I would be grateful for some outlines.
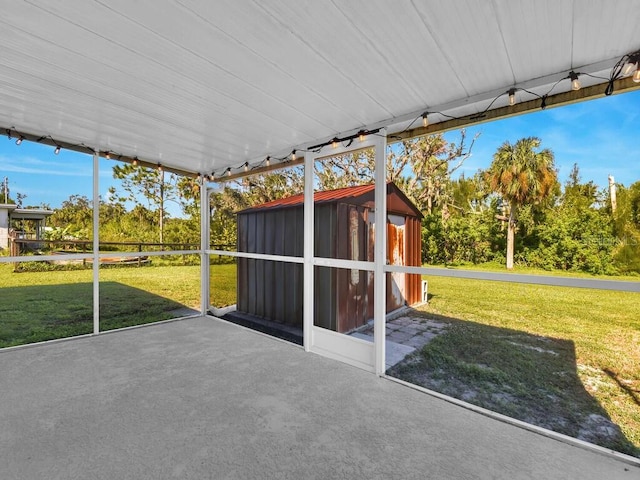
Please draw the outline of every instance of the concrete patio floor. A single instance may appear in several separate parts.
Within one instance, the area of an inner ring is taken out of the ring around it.
[[[610,456],[584,449],[496,420],[394,382],[307,352],[300,348],[212,318],[195,318],[74,340],[0,352],[0,478],[5,479],[260,479],[271,478],[294,479],[473,479],[639,479],[640,468]]]

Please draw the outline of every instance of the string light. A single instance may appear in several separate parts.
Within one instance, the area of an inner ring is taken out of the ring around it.
[[[573,71],[571,71],[568,77],[571,81],[571,87],[573,91],[579,91],[581,87],[581,83],[578,78],[579,74],[578,74]]]
[[[623,71],[622,69],[622,74],[623,76],[627,76],[629,75],[637,69],[637,62],[632,62],[630,61],[625,64]]]
[[[633,73],[632,81],[639,83],[640,81],[640,74],[638,71],[640,64],[640,50],[639,50],[632,53],[624,55],[613,67],[610,74],[608,84],[605,90],[605,95],[609,95],[613,94],[614,88],[614,82],[621,77],[625,77]]]
[[[508,105],[513,106],[517,103],[516,94],[519,90],[541,99],[540,108],[544,110],[547,106],[547,101],[551,93],[562,80],[569,79],[571,83],[571,89],[575,91],[580,90],[582,86],[579,79],[581,75],[608,80],[608,84],[604,93],[609,96],[613,93],[614,83],[618,78],[632,75],[633,82],[640,83],[640,50],[624,55],[612,69],[608,79],[582,72],[569,71],[568,76],[562,78],[552,85],[548,91],[542,95],[520,88],[511,88],[506,92],[495,97],[484,110],[476,114],[455,117],[439,111],[425,111],[396,136],[405,132],[412,128],[416,121],[422,120],[423,128],[429,127],[429,115],[436,114],[454,120],[476,120],[484,117],[498,99],[506,93],[508,97]],[[355,134],[340,138],[336,137],[327,142],[310,147],[306,151],[319,152],[324,146],[331,145],[335,150],[341,143],[350,146],[357,137],[361,143],[365,140],[366,136],[377,133],[381,129],[371,130],[360,130]],[[27,138],[13,127],[5,130],[7,137],[11,140],[17,136],[16,145],[20,145]],[[56,147],[53,154],[59,155],[61,147],[51,136],[37,138],[33,141],[40,142],[48,138]],[[111,159],[112,154],[116,155],[119,160],[123,156],[110,151],[104,151],[105,159]],[[202,174],[199,178],[215,181],[215,171],[209,176]],[[297,161],[297,150],[293,149],[290,155],[290,161]],[[247,173],[251,167],[248,161],[236,168],[243,168]],[[270,167],[272,158],[268,155],[263,162],[266,167]],[[275,161],[287,163],[289,157],[279,158],[273,157]],[[139,166],[139,160],[136,155],[131,162],[133,166]],[[224,172],[228,177],[232,175],[232,167],[228,167]],[[94,151],[83,144],[69,146],[70,148],[84,146],[92,152]],[[162,165],[158,163],[158,171],[163,171]]]

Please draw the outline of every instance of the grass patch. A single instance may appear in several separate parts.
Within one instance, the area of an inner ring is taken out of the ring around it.
[[[640,281],[640,274],[634,272],[626,275],[595,275],[584,272],[574,271],[552,270],[554,271],[520,265],[515,264],[513,270],[507,270],[504,264],[495,262],[488,262],[479,264],[468,263],[452,264],[446,264],[423,265],[427,268],[443,268],[459,270],[464,270],[481,271],[512,274],[521,274],[562,277],[577,278],[585,278],[605,280]]]
[[[639,295],[635,293],[528,285],[429,276],[430,304],[420,309],[422,314],[449,323],[449,329],[389,373],[401,378],[516,418],[640,457],[640,332]],[[614,432],[617,424],[622,432]]]
[[[0,264],[0,347],[12,346],[91,333],[93,329],[93,291],[91,270],[64,270],[14,273],[11,264]],[[175,311],[186,307],[200,309],[200,266],[167,265],[163,266],[104,268],[100,270],[100,329],[107,330],[155,322],[175,317]],[[235,303],[235,264],[211,265],[212,279],[211,298],[214,306],[223,306]]]

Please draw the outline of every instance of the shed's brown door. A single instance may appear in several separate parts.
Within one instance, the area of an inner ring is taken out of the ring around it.
[[[402,266],[406,265],[405,260],[405,217],[397,215],[388,215],[387,232],[387,256],[388,264]],[[406,274],[394,272],[387,275],[387,296],[386,300],[387,304],[387,312],[392,311],[405,305],[405,296],[406,288],[405,284]]]

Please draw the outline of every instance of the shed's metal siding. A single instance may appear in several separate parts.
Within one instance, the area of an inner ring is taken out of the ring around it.
[[[238,258],[237,309],[279,323],[302,327],[303,265],[297,264]],[[314,216],[314,256],[352,260],[374,261],[374,209],[368,194],[327,203],[316,204]],[[373,317],[373,272],[322,267],[315,267],[315,291],[314,324],[335,331],[345,332],[361,326]],[[294,256],[303,256],[303,209],[301,205],[284,202],[274,208],[254,208],[238,213],[238,250],[251,253],[261,253]],[[389,212],[406,218],[402,236],[388,235],[390,251],[396,249],[402,252],[404,265],[419,266],[421,262],[421,226],[413,205],[407,205],[407,200],[390,188],[388,196]],[[410,305],[421,301],[421,279],[419,275],[405,274],[402,297],[394,300],[387,295],[387,312],[405,303]],[[388,288],[392,281],[391,274],[387,274]],[[394,245],[393,241],[401,241],[403,245]]]
[[[280,323],[295,325],[301,324],[302,314],[302,265],[253,259],[238,258],[237,293],[237,310],[259,316]],[[238,251],[253,253],[263,253],[293,256],[302,256],[302,209],[282,209],[238,215]]]

